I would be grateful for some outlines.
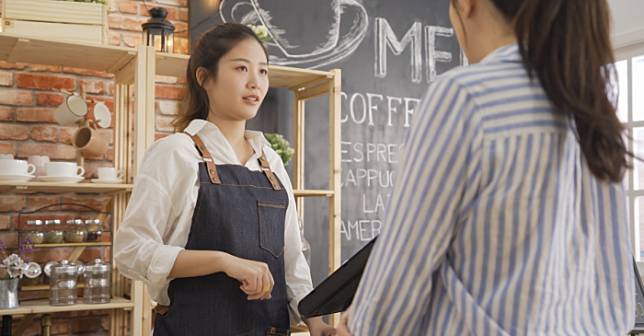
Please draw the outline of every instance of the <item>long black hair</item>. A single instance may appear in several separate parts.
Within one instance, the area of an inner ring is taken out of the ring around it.
[[[530,75],[538,78],[551,102],[559,112],[567,115],[574,119],[581,149],[591,171],[598,179],[620,183],[626,170],[631,167],[629,162],[633,155],[628,149],[623,137],[624,128],[617,116],[616,109],[617,76],[614,65],[615,61],[610,34],[610,10],[607,0],[490,0],[513,26],[523,61]],[[457,0],[452,0],[453,6],[457,8]]]

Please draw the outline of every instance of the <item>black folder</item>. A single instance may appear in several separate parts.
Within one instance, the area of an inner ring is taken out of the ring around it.
[[[331,314],[341,312],[345,310],[350,306],[356,291],[373,246],[377,238],[377,236],[367,244],[346,262],[337,270],[329,276],[310,293],[299,302],[298,309],[301,315],[305,318]]]
[[[635,325],[633,329],[629,334],[634,335],[644,333],[644,285],[642,282],[635,259],[633,259],[633,263],[635,276],[635,284],[636,314]]]

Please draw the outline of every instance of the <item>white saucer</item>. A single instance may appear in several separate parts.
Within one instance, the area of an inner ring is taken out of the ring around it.
[[[35,177],[32,175],[0,175],[0,181],[7,182],[7,181],[18,182],[26,182],[31,180]]]
[[[70,183],[76,183],[80,182],[84,180],[84,177],[80,176],[40,176],[36,179],[39,181],[46,182],[51,182]]]
[[[91,179],[92,184],[93,183],[104,184],[119,184],[123,183],[122,180],[118,179],[111,180],[103,179]]]

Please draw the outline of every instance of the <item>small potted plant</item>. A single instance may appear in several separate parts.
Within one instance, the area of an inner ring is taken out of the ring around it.
[[[270,36],[267,28],[263,25],[248,25],[262,42],[267,43],[268,43],[272,42],[272,38]]]
[[[281,157],[282,161],[285,166],[289,163],[294,153],[293,147],[292,149],[289,143],[281,134],[273,133],[268,133],[264,135],[268,141],[271,145],[272,149]]]

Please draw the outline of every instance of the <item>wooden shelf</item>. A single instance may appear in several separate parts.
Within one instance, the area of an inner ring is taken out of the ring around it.
[[[50,285],[25,285],[21,286],[20,291],[28,292],[31,291],[39,291],[50,290]],[[81,289],[85,288],[85,284],[77,284],[76,289]]]
[[[8,182],[0,181],[0,192],[48,192],[59,193],[64,192],[87,193],[102,193],[125,192],[132,190],[132,184],[110,184],[88,183],[61,183],[39,182]]]
[[[127,66],[130,62],[136,58],[136,50],[132,48],[117,47],[99,44],[77,43],[65,41],[46,40],[6,33],[0,33],[0,60],[5,61],[80,68],[101,71],[111,73],[116,73]]]
[[[34,249],[35,248],[46,248],[75,247],[95,247],[112,246],[112,242],[86,242],[82,243],[67,243],[45,244],[33,244]]]
[[[294,196],[297,197],[333,197],[335,193],[334,192],[333,190],[294,190]]]
[[[48,300],[21,301],[19,307],[14,309],[0,309],[0,315],[15,315],[38,314],[47,313],[66,312],[92,310],[99,310],[122,309],[133,308],[134,304],[132,301],[121,297],[113,297],[110,303],[104,304],[87,304],[81,303],[73,305],[61,306],[50,306]]]
[[[312,70],[280,66],[269,65],[269,76],[270,86],[276,88],[285,88],[296,89],[310,87],[331,81],[333,77],[332,73],[324,71]],[[185,55],[164,53],[157,52],[156,57],[156,75],[176,77],[181,77],[185,76],[186,70],[188,64],[189,56]]]

